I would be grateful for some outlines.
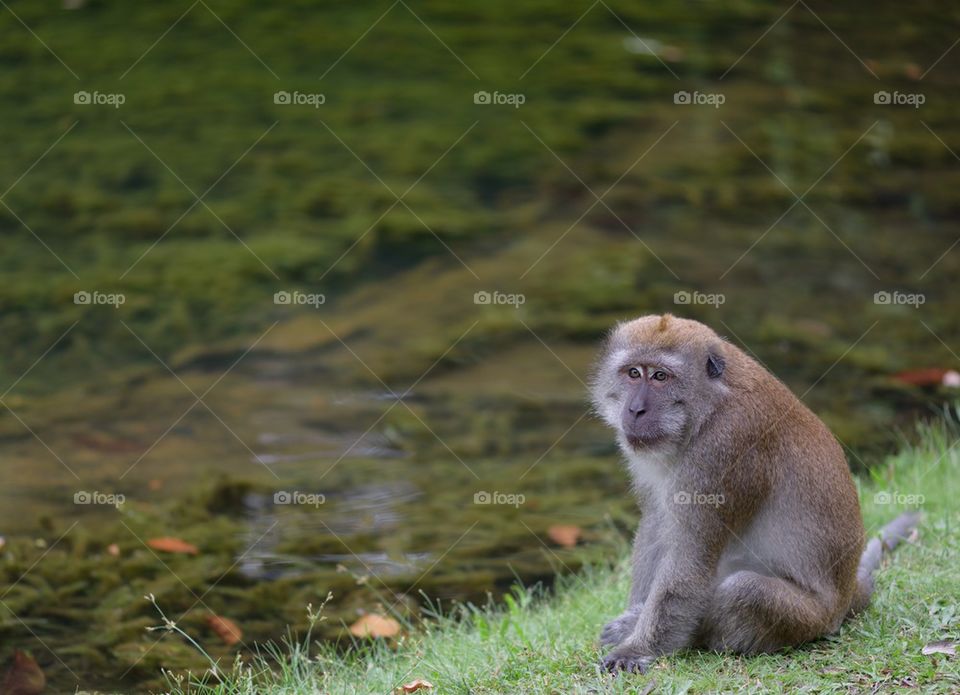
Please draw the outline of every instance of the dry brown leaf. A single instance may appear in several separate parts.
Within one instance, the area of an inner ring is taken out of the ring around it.
[[[399,686],[395,692],[400,693],[413,693],[422,690],[428,690],[434,687],[431,683],[423,679],[417,678],[409,683]]]
[[[155,550],[163,552],[180,553],[195,555],[199,552],[197,547],[178,538],[170,537],[159,537],[147,541],[148,546]]]
[[[120,549],[117,543],[110,543],[106,549],[108,554],[114,557],[118,557],[120,554]]]
[[[20,650],[15,650],[12,663],[6,673],[0,686],[0,692],[4,695],[39,695],[44,689],[46,682],[45,675],[35,660],[28,654]]]
[[[236,644],[242,640],[242,632],[238,625],[231,619],[213,614],[207,616],[206,621],[209,627],[220,637],[223,642],[229,646]]]
[[[893,375],[893,379],[912,386],[933,386],[940,385],[948,371],[944,368],[930,367],[932,368],[921,368],[903,371]]]
[[[925,655],[941,654],[949,656],[955,656],[957,643],[951,640],[942,640],[929,643],[922,648],[922,654]]]
[[[555,525],[550,527],[547,532],[549,538],[558,545],[565,547],[572,547],[576,545],[581,535],[582,531],[579,526],[571,525]]]
[[[399,633],[400,629],[400,624],[394,619],[376,614],[366,614],[351,625],[349,629],[352,635],[359,637],[392,637]]]

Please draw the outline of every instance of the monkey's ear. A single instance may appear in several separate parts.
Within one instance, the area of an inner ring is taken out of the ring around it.
[[[706,365],[706,371],[709,378],[717,378],[721,376],[725,367],[725,363],[722,357],[716,353],[710,352],[708,355]]]

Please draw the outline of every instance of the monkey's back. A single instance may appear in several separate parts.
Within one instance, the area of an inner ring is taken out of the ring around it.
[[[767,497],[759,504],[742,537],[742,545],[766,565],[765,571],[794,580],[806,589],[833,594],[837,624],[846,615],[856,588],[856,571],[863,547],[865,534],[856,490],[843,450],[827,426],[778,379],[740,350],[728,344],[732,361],[729,369],[732,401],[746,427],[744,435],[755,439],[739,464],[743,495],[757,494]],[[757,489],[749,481],[758,481],[762,489]]]

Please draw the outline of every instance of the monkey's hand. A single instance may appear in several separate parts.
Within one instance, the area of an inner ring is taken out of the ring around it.
[[[645,655],[638,655],[628,648],[619,648],[614,650],[603,659],[603,666],[605,670],[611,673],[617,673],[621,671],[628,672],[645,673],[657,658],[655,656]]]
[[[600,644],[603,646],[615,646],[620,644],[628,638],[633,632],[637,624],[642,604],[630,608],[621,615],[608,623],[603,629],[600,636]]]

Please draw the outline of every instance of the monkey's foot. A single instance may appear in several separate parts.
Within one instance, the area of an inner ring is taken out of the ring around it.
[[[608,623],[603,629],[599,638],[601,646],[615,646],[621,643],[632,634],[637,622],[639,614],[639,608],[628,610],[620,616]]]
[[[611,673],[626,672],[645,673],[655,660],[655,657],[635,654],[628,651],[616,649],[606,656],[603,660],[603,666],[605,670]]]

